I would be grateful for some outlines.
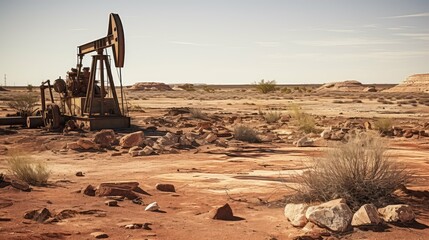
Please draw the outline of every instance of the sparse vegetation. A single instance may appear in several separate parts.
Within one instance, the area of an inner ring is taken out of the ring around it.
[[[265,94],[271,92],[275,91],[276,89],[276,81],[274,80],[270,80],[266,81],[263,79],[254,84],[256,89],[260,92]]]
[[[381,119],[377,119],[374,123],[375,128],[380,132],[387,132],[391,130],[392,128],[393,123],[392,119],[386,118],[379,118]]]
[[[202,119],[207,119],[207,114],[203,113],[201,109],[195,108],[190,108],[189,111],[191,115],[193,118]]]
[[[178,87],[186,91],[196,91],[196,90],[193,84],[184,84]]]
[[[281,117],[281,113],[276,111],[270,111],[263,113],[263,116],[266,122],[269,123],[274,123],[278,121]]]
[[[12,101],[8,102],[8,106],[13,109],[14,109],[19,112],[21,116],[29,116],[33,113],[34,109],[37,104],[38,100],[38,97],[34,95],[30,94],[26,94],[15,97]]]
[[[31,185],[38,186],[42,186],[46,185],[51,173],[47,168],[46,164],[40,163],[36,163],[31,157],[27,156],[17,153],[13,153],[8,161],[10,172],[19,179],[24,181]]]
[[[258,136],[257,132],[252,128],[248,126],[244,125],[240,125],[234,128],[234,138],[238,140],[247,142],[254,143],[260,142],[260,138]]]
[[[204,91],[209,93],[213,93],[217,90],[215,88],[207,86],[204,86],[203,89]]]
[[[304,131],[306,133],[316,132],[315,121],[314,117],[309,114],[302,111],[298,105],[294,104],[290,106],[291,114],[292,117],[296,123],[300,130]]]
[[[326,157],[322,159],[315,159],[313,163],[308,170],[301,175],[297,176],[298,180],[301,184],[297,190],[298,196],[303,197],[309,200],[315,200],[326,201],[338,198],[345,198],[350,206],[355,210],[364,204],[371,203],[380,206],[389,201],[392,197],[392,193],[401,186],[407,183],[410,178],[410,173],[396,163],[390,160],[386,152],[385,144],[382,140],[366,135],[361,135],[351,139],[347,143],[338,145],[333,148],[326,151]]]
[[[32,92],[33,90],[33,85],[29,84],[28,83],[27,88],[28,92]]]
[[[285,87],[281,89],[281,92],[287,94],[293,93],[292,92],[292,90],[290,88],[286,87]]]

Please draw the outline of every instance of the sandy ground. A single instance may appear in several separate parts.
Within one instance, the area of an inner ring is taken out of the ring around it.
[[[10,218],[10,221],[0,221],[0,239],[93,239],[90,233],[100,231],[107,233],[111,239],[290,239],[302,233],[288,223],[283,214],[284,196],[292,194],[293,179],[291,175],[300,173],[311,159],[320,156],[325,147],[297,148],[291,144],[292,140],[254,144],[242,144],[238,147],[225,149],[213,146],[202,146],[197,149],[182,150],[178,153],[136,157],[131,157],[127,154],[111,156],[113,150],[92,152],[60,151],[67,142],[76,141],[80,136],[64,136],[59,133],[48,133],[39,129],[18,129],[18,134],[0,135],[0,172],[7,172],[7,152],[18,149],[30,155],[36,160],[47,162],[52,174],[48,187],[33,187],[32,192],[23,192],[11,187],[0,188],[0,202],[13,202],[12,206],[0,208],[0,218]],[[189,92],[129,92],[128,96],[131,106],[140,106],[144,111],[130,111],[135,128],[141,127],[145,129],[144,122],[149,117],[162,117],[170,107],[185,107],[200,108],[207,113],[223,115],[237,114],[243,116],[243,122],[250,121],[258,110],[274,109],[287,115],[287,108],[291,103],[299,104],[303,110],[320,117],[319,125],[326,127],[331,123],[357,118],[394,117],[397,124],[412,126],[420,125],[429,119],[429,108],[424,105],[413,106],[409,105],[383,104],[378,101],[379,95],[331,95],[305,94],[289,96],[281,93],[267,95],[257,94],[251,90],[227,89],[210,94],[203,91]],[[414,181],[407,187],[416,191],[429,190],[427,183],[429,179],[429,138],[386,138],[392,159],[406,165],[415,175]],[[390,225],[381,232],[357,229],[350,233],[336,236],[343,239],[429,239],[429,210],[428,199],[402,195],[402,201],[411,205],[417,214],[417,223],[410,225]],[[97,186],[100,182],[137,181],[146,194],[141,194],[144,205],[135,204],[128,200],[120,201],[118,207],[109,207],[104,204],[105,198],[87,196],[77,192],[90,184]],[[57,223],[43,224],[22,218],[25,212],[45,207],[54,213],[67,209],[79,211],[94,210],[88,214],[80,214]],[[213,207],[229,203],[237,219],[233,221],[211,220],[207,214]],[[156,183],[173,183],[176,188],[176,193],[161,192],[155,189]],[[121,226],[129,223],[148,223],[150,229],[126,229]],[[157,212],[144,211],[145,205],[157,201],[163,211]],[[349,103],[333,104],[334,99],[361,99],[362,103]],[[280,132],[292,131],[294,127],[284,124],[274,128]],[[84,178],[74,175],[79,171],[85,172]],[[12,112],[3,105],[3,112]],[[179,130],[167,127],[159,130]],[[84,133],[88,137],[93,133]]]

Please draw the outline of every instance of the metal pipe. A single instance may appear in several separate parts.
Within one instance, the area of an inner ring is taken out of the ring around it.
[[[26,119],[24,117],[18,116],[20,117],[1,117],[0,120],[0,125],[25,125],[26,123]]]

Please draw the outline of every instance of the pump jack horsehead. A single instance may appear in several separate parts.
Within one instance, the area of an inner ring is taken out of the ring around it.
[[[77,61],[77,67],[68,72],[66,80],[60,78],[54,81],[53,87],[48,80],[42,83],[41,87],[42,115],[43,125],[48,128],[53,129],[60,128],[66,121],[73,121],[77,125],[91,130],[109,128],[128,128],[130,125],[130,118],[124,114],[124,96],[122,86],[121,69],[124,65],[125,50],[124,33],[121,20],[118,14],[111,13],[109,19],[109,23],[107,36],[101,38],[82,45],[78,46]],[[115,66],[119,68],[119,72],[121,99],[121,108],[119,103],[108,55],[106,55],[107,49],[111,47]],[[82,67],[82,61],[84,56],[93,52],[97,53],[92,58],[91,68],[86,67]],[[56,104],[53,97],[52,88],[60,95],[60,105]],[[28,127],[35,127],[37,120],[26,119]],[[47,104],[45,96],[45,89],[49,90],[51,102]]]

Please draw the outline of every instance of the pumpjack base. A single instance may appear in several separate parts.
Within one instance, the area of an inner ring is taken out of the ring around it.
[[[89,130],[111,129],[118,129],[129,128],[131,124],[130,117],[122,116],[110,116],[106,117],[100,116],[93,116],[91,117],[71,117],[70,119],[74,120],[77,124],[78,126],[82,126],[83,124],[83,127]]]

